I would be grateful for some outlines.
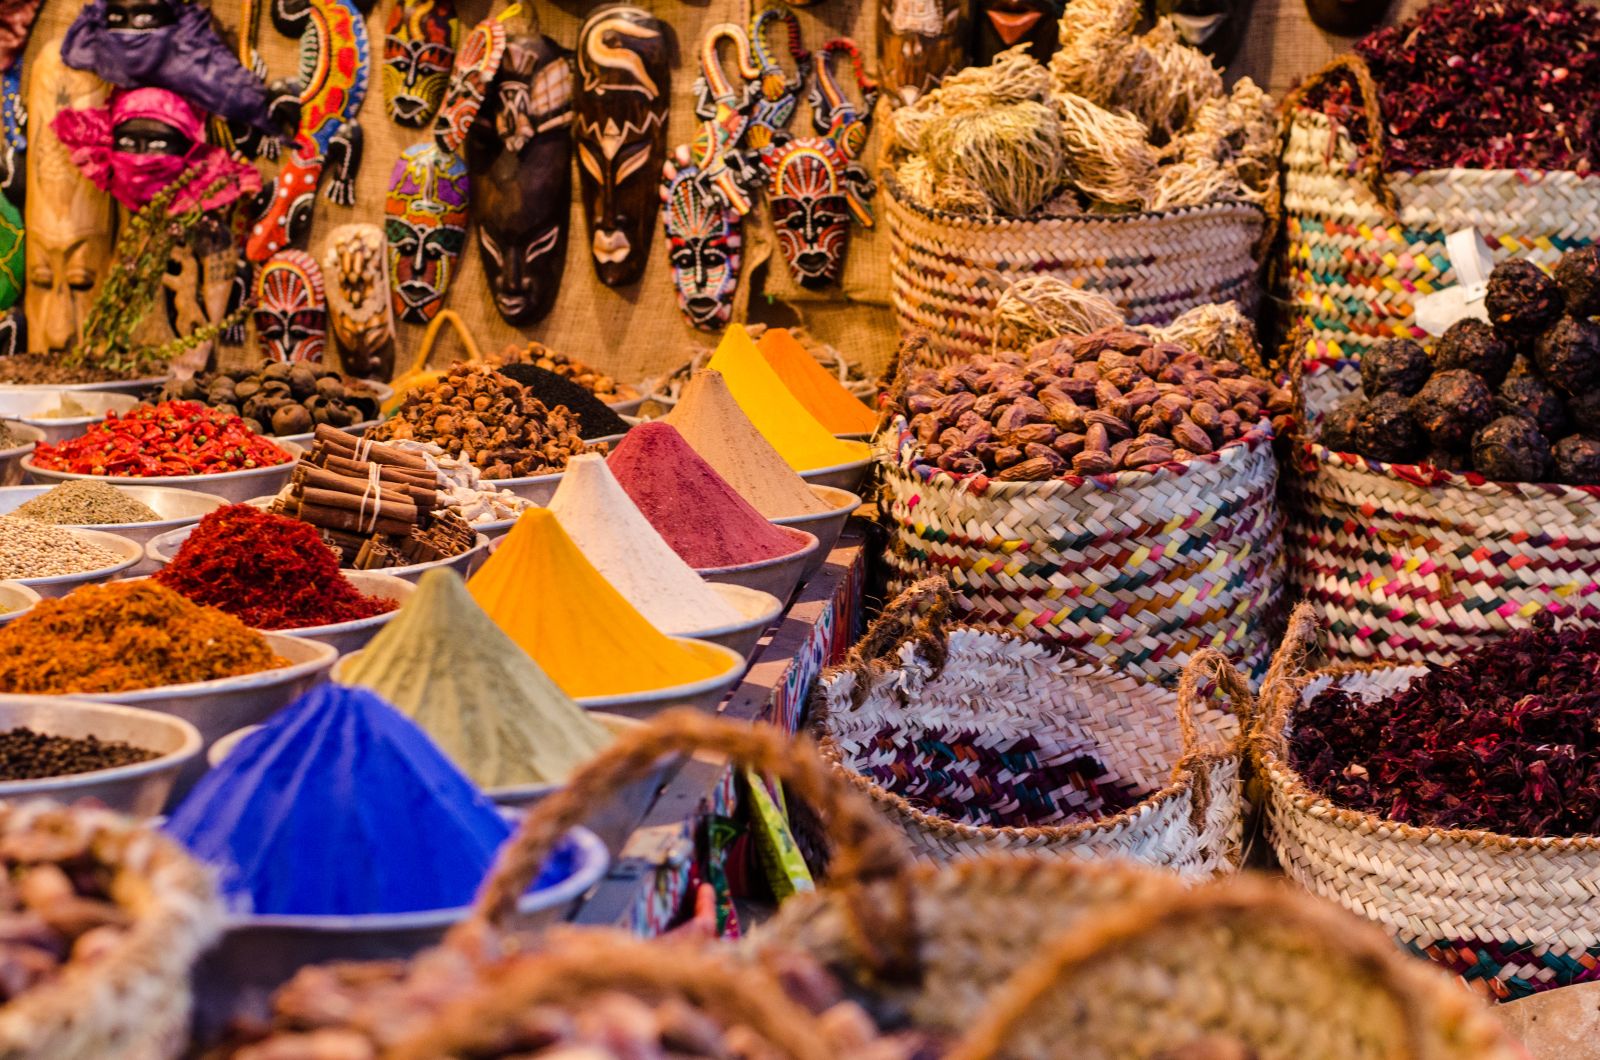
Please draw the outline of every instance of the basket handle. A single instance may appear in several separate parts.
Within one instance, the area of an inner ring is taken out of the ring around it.
[[[1410,1048],[1396,1050],[1393,1055],[1418,1057],[1430,1054],[1429,1016],[1442,1022],[1466,1020],[1472,999],[1468,993],[1430,989],[1427,969],[1410,967],[1382,932],[1332,905],[1313,901],[1266,880],[1243,876],[1191,889],[1174,889],[1156,897],[1108,905],[1049,943],[998,989],[945,1060],[990,1060],[1006,1053],[1005,1046],[1016,1031],[1037,1021],[1030,1018],[1047,1009],[1052,992],[1071,978],[1088,979],[1109,956],[1161,931],[1201,927],[1221,921],[1246,934],[1263,924],[1285,925],[1308,934],[1336,957],[1343,958],[1383,984],[1394,999]],[[1103,980],[1090,989],[1107,989]],[[1434,1005],[1418,1004],[1425,997]]]
[[[455,311],[443,308],[429,323],[424,333],[416,355],[406,374],[416,373],[424,370],[434,349],[439,331],[448,321],[467,352],[467,361],[474,362],[483,360],[481,350],[461,319]]]
[[[830,884],[844,899],[853,940],[866,962],[885,976],[915,976],[918,964],[910,875],[911,859],[901,837],[875,812],[870,803],[827,765],[807,736],[789,737],[769,725],[729,721],[686,708],[664,712],[645,725],[625,733],[568,779],[566,785],[536,805],[501,849],[477,897],[471,916],[451,932],[450,942],[472,950],[482,943],[493,948],[501,928],[561,837],[615,791],[648,775],[663,756],[707,751],[728,757],[734,765],[779,778],[821,814],[834,848]]]
[[[1240,725],[1240,735],[1234,742],[1235,746],[1244,746],[1254,723],[1256,701],[1247,682],[1226,656],[1216,649],[1206,648],[1194,653],[1185,664],[1178,681],[1176,714],[1183,753],[1172,771],[1175,778],[1186,771],[1195,779],[1191,789],[1190,825],[1196,835],[1202,834],[1212,801],[1211,760],[1200,743],[1193,715],[1201,699],[1199,688],[1204,681],[1216,684],[1229,699]]]
[[[944,625],[954,617],[955,607],[954,593],[943,576],[922,578],[905,589],[883,609],[851,651],[844,665],[848,668],[862,667],[879,660],[892,659],[906,642],[921,641],[925,646],[940,643]],[[935,666],[942,664],[942,651],[940,657]]]
[[[1312,605],[1303,601],[1295,607],[1289,619],[1284,636],[1272,659],[1263,681],[1261,696],[1263,708],[1258,715],[1251,739],[1259,744],[1270,743],[1281,758],[1287,751],[1284,731],[1296,697],[1298,681],[1308,671],[1307,660],[1317,651],[1319,625]]]

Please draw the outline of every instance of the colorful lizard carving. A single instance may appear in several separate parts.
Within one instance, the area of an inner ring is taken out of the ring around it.
[[[253,224],[247,246],[247,258],[258,263],[304,238],[310,225],[314,197],[325,167],[334,172],[325,194],[331,202],[347,206],[354,204],[354,182],[361,158],[361,130],[356,118],[368,87],[370,54],[363,14],[351,0],[271,0],[273,22],[280,32],[300,39],[300,69],[293,85],[300,109],[292,153],[269,188],[265,213]]]

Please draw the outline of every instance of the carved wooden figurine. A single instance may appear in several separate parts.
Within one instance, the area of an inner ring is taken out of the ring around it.
[[[943,78],[965,66],[968,39],[967,22],[967,0],[878,0],[878,56],[879,74],[896,105],[910,103],[937,86]]]
[[[393,373],[393,320],[384,233],[377,225],[365,223],[345,224],[331,231],[323,259],[323,277],[331,329],[339,347],[341,364],[347,373],[366,378],[388,379]]]
[[[328,317],[322,272],[314,260],[303,251],[289,249],[277,253],[259,270],[256,282],[256,307],[253,314],[262,356],[268,360],[290,362],[320,362],[326,345]]]
[[[453,65],[460,32],[453,0],[394,0],[386,31],[384,51],[383,88],[390,117],[398,124],[421,129],[434,117],[444,96]]]
[[[730,23],[719,23],[708,30],[701,47],[701,76],[695,81],[696,113],[702,120],[691,147],[692,160],[703,178],[714,185],[728,203],[741,217],[749,212],[753,205],[745,185],[753,179],[746,172],[739,146],[745,132],[761,74],[751,54],[750,41],[743,27]],[[739,80],[731,79],[722,67],[718,47],[723,41],[732,44]]]
[[[670,46],[665,25],[642,9],[630,6],[611,6],[593,12],[583,24],[578,39],[574,132],[579,161],[579,176],[594,264],[601,283],[617,287],[637,281],[645,269],[659,203],[659,180],[667,153],[666,128],[670,97]]]

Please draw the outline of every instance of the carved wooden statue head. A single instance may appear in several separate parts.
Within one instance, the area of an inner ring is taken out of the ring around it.
[[[328,316],[321,270],[309,255],[300,250],[288,249],[276,253],[257,273],[254,319],[262,355],[268,360],[291,362],[320,362],[326,345]]]
[[[393,370],[393,320],[383,231],[376,224],[356,223],[339,226],[331,232],[323,258],[323,275],[331,329],[339,347],[342,367],[350,374],[372,378],[387,378]]]
[[[409,323],[427,324],[442,308],[463,248],[468,217],[469,178],[465,161],[457,154],[440,150],[436,143],[426,142],[404,150],[394,166],[385,205],[385,228],[393,310],[398,318]]]
[[[666,155],[666,128],[670,97],[670,46],[665,25],[638,7],[611,6],[592,13],[581,28],[578,41],[575,139],[579,158],[579,174],[594,263],[601,282],[614,287],[637,281],[645,267],[659,203],[658,183]]]
[[[543,318],[552,308],[564,271],[571,196],[571,138],[573,82],[569,59],[551,39],[535,32],[512,32],[488,99],[478,113],[468,140],[468,162],[473,188],[472,210],[483,267],[497,311],[510,324],[525,325]]]
[[[459,25],[453,0],[395,0],[387,25],[384,49],[383,88],[389,115],[398,124],[414,128],[423,127],[434,117],[445,94],[459,38]]]
[[[61,109],[103,107],[109,95],[109,86],[92,74],[70,69],[60,59],[59,42],[46,42],[28,70],[29,153],[25,194],[27,288],[24,300],[31,351],[62,351],[73,345],[90,305],[92,294],[111,265],[114,207],[110,198],[81,175],[66,149],[49,126]]]
[[[878,0],[878,60],[879,74],[897,104],[910,103],[937,86],[944,77],[966,65],[967,37],[967,0]]]

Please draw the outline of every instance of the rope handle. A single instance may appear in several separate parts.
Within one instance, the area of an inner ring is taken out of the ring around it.
[[[1282,640],[1270,663],[1262,684],[1261,699],[1264,708],[1259,711],[1251,738],[1258,746],[1269,743],[1280,758],[1287,756],[1286,724],[1298,698],[1300,685],[1308,672],[1307,662],[1318,649],[1319,624],[1311,604],[1303,602],[1296,606],[1291,614]]]
[[[471,916],[451,931],[450,943],[470,950],[496,950],[498,938],[538,871],[562,837],[619,789],[650,774],[663,756],[710,752],[727,757],[733,765],[776,777],[820,813],[833,847],[829,887],[842,897],[857,950],[873,969],[886,977],[915,976],[918,965],[910,873],[911,859],[902,839],[851,786],[824,761],[812,742],[804,736],[790,738],[772,726],[728,721],[684,707],[661,713],[647,724],[623,734],[530,811],[501,850],[479,892]]]
[[[942,663],[945,626],[955,615],[956,605],[953,591],[944,577],[934,576],[918,580],[885,606],[850,652],[842,667],[849,669],[865,667],[876,661],[893,661],[905,643],[915,643],[934,649],[936,669]]]
[[[410,375],[424,371],[433,350],[440,330],[448,321],[467,353],[466,361],[477,362],[482,360],[483,356],[480,349],[463,322],[455,311],[450,309],[442,309],[428,325],[424,333],[415,358],[405,374]]]
[[[1141,942],[1154,946],[1162,933],[1192,931],[1222,924],[1245,936],[1258,933],[1264,925],[1290,928],[1321,952],[1315,958],[1325,964],[1330,956],[1349,962],[1352,969],[1379,983],[1392,999],[1410,1048],[1393,1050],[1392,1056],[1428,1056],[1433,1021],[1453,1023],[1466,1018],[1470,995],[1429,989],[1424,969],[1409,967],[1382,933],[1336,907],[1315,902],[1265,880],[1242,876],[1188,890],[1174,889],[1154,897],[1104,905],[1048,944],[998,989],[945,1060],[989,1060],[1013,1053],[1005,1047],[1018,1030],[1039,1024],[1039,1016],[1051,1011],[1050,998],[1070,981],[1103,977],[1089,989],[1105,990],[1104,965]],[[1210,975],[1205,968],[1196,968],[1192,975]]]
[[[1256,712],[1256,701],[1246,680],[1222,652],[1207,647],[1196,652],[1186,662],[1179,677],[1175,714],[1179,726],[1182,754],[1171,771],[1175,780],[1187,772],[1193,781],[1190,787],[1190,824],[1195,836],[1202,835],[1215,793],[1211,770],[1217,761],[1212,750],[1201,746],[1193,715],[1201,702],[1200,685],[1207,682],[1215,684],[1228,698],[1239,721],[1240,733],[1231,746],[1242,752],[1247,745]]]

